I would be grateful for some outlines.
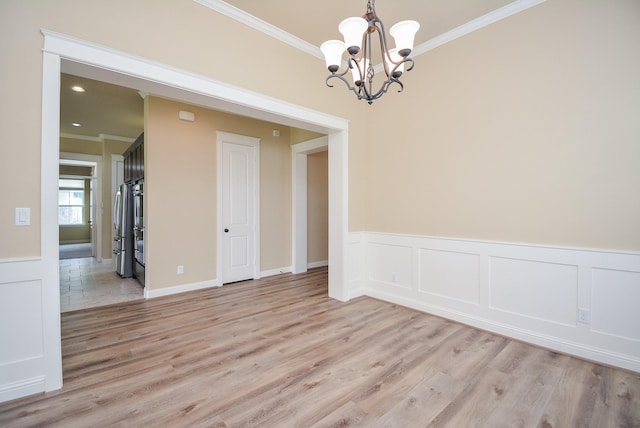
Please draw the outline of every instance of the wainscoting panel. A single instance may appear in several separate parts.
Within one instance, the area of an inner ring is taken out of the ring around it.
[[[640,272],[635,272],[609,269],[593,268],[592,273],[593,290],[592,295],[591,322],[592,329],[597,332],[627,339],[637,343],[638,348],[640,348]]]
[[[420,249],[419,254],[419,292],[456,300],[477,305],[479,301],[480,279],[480,256],[476,254],[470,254],[448,251]]]
[[[576,323],[578,272],[577,266],[531,260],[522,260],[497,257],[490,257],[490,286],[489,290],[490,302],[490,308],[510,313],[574,327]]]
[[[359,232],[349,242],[359,242],[350,246],[353,251],[359,249],[364,253],[363,286],[365,295],[395,303],[561,352],[640,372],[640,254],[635,253],[538,246],[514,243],[502,243],[365,232]],[[357,255],[350,253],[350,260],[358,260]]]
[[[40,260],[26,259],[22,260],[0,260],[0,327],[0,379],[0,402],[45,390],[44,332],[42,312],[43,304]]]
[[[369,264],[367,267],[368,280],[377,282],[394,287],[398,287],[408,289],[412,288],[413,277],[412,264],[413,266],[412,250],[411,246],[402,246],[383,243],[370,243],[367,247],[367,260],[375,260],[376,264]]]

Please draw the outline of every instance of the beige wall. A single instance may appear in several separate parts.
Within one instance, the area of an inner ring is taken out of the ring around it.
[[[100,156],[102,155],[102,141],[96,141],[88,140],[60,137],[60,152],[86,154]]]
[[[290,139],[292,145],[322,137],[324,134],[319,133],[296,128],[292,128],[290,132]]]
[[[307,259],[309,263],[327,261],[328,259],[328,151],[307,155]]]
[[[153,289],[216,279],[216,175],[216,130],[260,138],[260,161],[261,271],[291,266],[291,160],[289,128],[266,122],[254,120],[153,97],[147,97],[145,104],[145,178],[147,258],[147,284]],[[179,121],[178,114],[180,110],[195,112],[195,122]],[[184,275],[176,275],[177,265],[184,265]],[[280,130],[280,137],[272,137],[274,128]]]
[[[322,61],[211,10],[191,0],[168,0],[159,5],[156,0],[114,1],[89,0],[81,2],[70,0],[47,1],[43,0],[5,0],[0,3],[0,49],[3,53],[3,65],[0,69],[0,92],[2,96],[0,123],[6,140],[21,144],[0,144],[0,181],[9,182],[17,176],[24,177],[22,189],[5,189],[0,208],[0,236],[12,245],[0,245],[0,258],[36,256],[40,255],[40,163],[43,37],[39,29],[46,29],[102,45],[194,73],[348,119],[352,117],[352,97],[345,91],[325,87],[326,70]],[[32,226],[16,227],[13,223],[15,207],[30,207]],[[363,139],[362,132],[355,130],[350,133],[350,144],[356,147]],[[362,179],[354,178],[351,185],[355,185]],[[234,43],[229,43],[229,34],[233,34]],[[295,71],[290,71],[290,64],[295,64]]]
[[[0,121],[5,141],[21,144],[0,144],[0,180],[7,183],[21,176],[21,188],[4,188],[0,208],[0,259],[40,255],[40,160],[43,28],[52,30],[348,119],[349,128],[349,230],[366,230],[609,249],[640,251],[640,167],[640,121],[640,47],[639,2],[632,0],[551,0],[419,56],[414,70],[406,75],[404,93],[390,92],[370,107],[339,86],[325,88],[326,71],[321,61],[188,0],[165,1],[159,6],[155,0],[76,1],[6,0],[0,3],[0,49],[4,54],[0,72]],[[31,207],[31,227],[14,226],[14,207]],[[229,44],[227,34],[233,34],[235,42]]]
[[[389,96],[372,109],[370,123],[377,124],[369,135],[365,157],[367,166],[366,230],[563,246],[639,251],[640,247],[640,13],[640,1],[614,1],[551,0],[418,57],[415,70],[409,73],[402,96]]]

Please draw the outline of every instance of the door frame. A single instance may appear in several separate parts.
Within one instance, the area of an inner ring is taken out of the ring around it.
[[[94,214],[93,230],[91,232],[92,256],[98,262],[102,262],[102,169],[102,157],[97,155],[81,154],[81,153],[59,152],[59,165],[69,165],[88,166],[92,168],[92,187],[93,199],[92,203]]]
[[[349,301],[347,269],[348,199],[348,120],[238,87],[233,85],[80,39],[43,29],[44,40],[42,56],[41,189],[41,269],[39,273],[43,303],[41,312],[31,314],[42,321],[43,371],[33,370],[30,377],[42,377],[45,392],[62,388],[62,363],[60,317],[58,231],[57,205],[58,197],[57,181],[59,154],[60,74],[64,72],[123,86],[209,108],[326,134],[329,138],[329,296],[340,301]]]
[[[222,196],[223,186],[223,147],[224,143],[229,143],[242,145],[252,147],[254,156],[254,175],[253,186],[256,191],[253,198],[254,208],[254,214],[252,227],[254,232],[253,246],[252,250],[253,260],[253,279],[260,279],[260,139],[252,137],[220,131],[216,131],[216,170],[216,178],[217,184],[216,189],[217,229],[216,233],[217,241],[216,272],[218,279],[217,284],[224,285],[223,264],[223,235],[221,232],[223,228],[223,200]]]
[[[292,239],[291,250],[292,258],[291,262],[293,274],[308,272],[308,263],[307,244],[308,240],[307,207],[307,194],[308,190],[307,175],[307,155],[328,150],[329,140],[327,136],[317,138],[296,144],[291,146],[292,158],[292,183],[293,187],[292,192]]]

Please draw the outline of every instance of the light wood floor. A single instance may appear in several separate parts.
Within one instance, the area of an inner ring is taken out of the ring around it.
[[[79,427],[120,426],[261,427],[358,426],[371,427],[470,426],[505,427],[640,427],[640,375],[572,358],[364,296],[345,304],[328,298],[326,267],[300,275],[285,275],[150,300],[136,301],[62,314],[64,389],[0,404],[0,426],[46,426]]]

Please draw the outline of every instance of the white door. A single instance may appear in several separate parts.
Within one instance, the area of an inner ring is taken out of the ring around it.
[[[222,282],[226,283],[255,278],[259,275],[257,267],[257,226],[258,184],[258,150],[256,145],[238,144],[248,137],[236,136],[230,134],[225,134],[227,138],[222,138],[222,230],[218,233],[222,233]]]

